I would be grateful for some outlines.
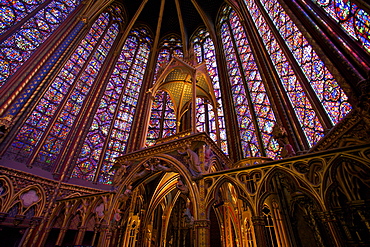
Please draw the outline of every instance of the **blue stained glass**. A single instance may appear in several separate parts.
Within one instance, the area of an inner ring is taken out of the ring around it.
[[[148,130],[148,134],[146,144],[148,146],[154,145],[156,140],[160,138],[172,135],[176,133],[176,125],[173,124],[176,120],[174,113],[173,103],[168,95],[162,90],[159,95],[158,92],[153,102],[149,125]],[[153,84],[154,84],[156,80],[159,75],[160,69],[167,65],[171,58],[175,56],[179,57],[183,56],[182,50],[181,43],[180,39],[173,37],[169,37],[162,42],[162,47],[159,52],[156,65]],[[163,105],[165,101],[168,105]]]
[[[217,112],[218,116],[218,124],[216,121],[213,106],[207,103],[207,112],[205,112],[205,102],[199,99],[197,100],[198,104],[197,113],[197,127],[198,131],[206,131],[206,124],[208,124],[209,134],[213,140],[220,143],[222,148],[225,153],[228,153],[227,146],[227,139],[220,136],[220,140],[218,141],[216,123],[219,127],[219,131],[224,131],[224,116],[221,96],[221,92],[219,84],[218,72],[217,67],[215,50],[212,39],[209,37],[209,33],[206,31],[201,29],[197,35],[194,39],[193,43],[195,55],[199,64],[205,60],[206,64],[207,70],[210,76],[215,94],[218,106]],[[208,116],[208,121],[206,122],[205,114],[209,115]],[[202,112],[199,111],[202,109]]]
[[[10,75],[15,73],[20,67],[33,53],[39,45],[43,43],[56,29],[78,5],[81,1],[76,1],[74,5],[66,6],[65,1],[59,0],[61,1],[51,1],[46,7],[42,9],[31,18],[22,24],[20,28],[0,44],[0,65],[5,65],[6,70],[10,70],[10,74],[6,71],[0,70],[0,87],[4,85]],[[42,2],[40,1],[20,1],[15,9],[9,2],[8,5],[0,6],[0,11],[6,12],[4,16],[0,18],[0,34],[15,23],[16,14],[21,19],[28,14]],[[52,12],[54,17],[58,11],[58,14],[53,23],[49,18]],[[8,55],[4,54],[5,50]]]
[[[357,41],[361,42],[363,49],[369,53],[370,53],[370,39],[369,32],[370,28],[369,13],[362,9],[358,6],[352,1],[348,0],[313,0],[316,4],[322,8],[331,18],[338,23],[347,34]]]
[[[64,97],[63,95],[67,93],[67,90],[73,90],[73,87],[69,87],[76,81],[71,80],[71,75],[65,67],[58,75],[55,80],[52,84],[46,91],[44,95],[36,106],[35,110],[33,111],[31,115],[42,113],[42,114],[49,115],[59,107]],[[57,120],[56,124],[61,124],[58,126],[65,126],[72,127],[75,116],[70,113],[77,113],[81,104],[78,104],[70,99],[66,101],[65,108],[68,111],[61,112],[59,116],[56,116]],[[27,120],[19,132],[23,132],[23,130],[38,129],[42,128],[43,132],[47,128],[49,124],[51,119],[47,118],[41,125],[40,123],[36,124],[31,123]],[[38,134],[36,140],[32,135],[32,131],[29,131],[29,136],[25,135],[17,135],[14,142],[22,142],[27,143],[29,142],[28,138],[32,139],[36,142],[40,141],[42,134]],[[39,154],[37,159],[41,162],[39,165],[46,169],[46,166],[42,164],[45,159]],[[28,156],[32,152],[28,152],[26,156],[24,154],[20,153],[22,159],[29,158]],[[17,149],[16,151],[13,144],[9,151],[15,153],[19,153]],[[108,23],[108,16],[102,15],[101,18],[106,19],[105,23]],[[48,150],[40,150],[44,153],[48,153]],[[71,94],[78,99],[79,95]],[[49,164],[54,158],[52,159],[47,159]],[[65,65],[69,68],[69,62]],[[62,84],[64,84],[64,87],[58,87]],[[59,133],[58,131],[54,130],[54,133]],[[102,23],[99,27],[103,27]],[[65,129],[63,133],[67,133]],[[31,150],[36,147],[35,145]],[[53,168],[47,168],[48,170]],[[52,135],[50,138],[53,139]],[[61,138],[65,138],[65,136]]]
[[[303,89],[300,82],[294,73],[293,69],[269,27],[265,21],[261,12],[254,0],[248,1],[244,0],[248,10],[255,22],[258,31],[273,62],[280,79],[294,110],[297,117],[306,136],[308,142],[311,147],[313,145],[323,137],[324,131],[322,126],[316,113],[313,109],[313,107],[306,93]]]
[[[140,94],[136,93],[134,98],[126,96],[134,94],[132,90],[139,90],[142,82],[144,71],[137,71],[135,68],[145,67],[149,54],[150,49],[146,43],[139,43],[147,34],[144,28],[141,32],[133,32],[128,36],[114,70],[108,83],[103,96],[99,104],[99,108],[94,117],[94,121],[88,132],[83,146],[86,147],[81,150],[74,170],[71,176],[81,178],[88,180],[93,180],[98,174],[100,183],[111,183],[111,177],[113,174],[110,170],[114,161],[114,157],[123,154],[129,136],[130,128],[135,110],[134,106]],[[83,172],[82,167],[87,165],[89,173]],[[100,150],[97,152],[85,153],[87,149],[92,150]],[[132,62],[134,65],[130,71],[126,69]],[[102,156],[101,150],[105,147],[106,151],[106,155]],[[101,163],[100,174],[97,173],[99,163]],[[112,131],[112,135],[108,136],[110,128]],[[138,55],[135,57],[136,51]],[[116,112],[116,119],[114,117]]]
[[[302,68],[316,95],[322,104],[328,115],[334,124],[336,124],[351,110],[351,106],[348,101],[348,98],[344,92],[340,87],[333,76],[305,38],[298,29],[297,27],[286,13],[278,1],[276,0],[269,1],[261,0],[262,4],[287,44],[295,58]],[[286,26],[290,26],[289,30],[284,29]],[[343,112],[346,114],[337,114]],[[295,37],[299,37],[299,39],[295,39]],[[299,45],[295,42],[299,41]]]
[[[272,137],[272,129],[276,122],[275,116],[268,98],[266,89],[260,75],[244,30],[236,13],[228,8],[224,8],[224,15],[229,18],[223,18],[224,22],[222,24],[221,31],[230,79],[234,102],[242,143],[242,148],[245,156],[262,156],[261,147],[266,155],[271,158],[279,158],[280,147]],[[258,142],[257,134],[261,135],[262,143]],[[257,122],[257,126],[255,126],[253,119],[255,115]],[[247,95],[247,91],[252,104],[250,105]],[[235,57],[240,57],[240,65]],[[234,36],[234,43],[229,37]],[[245,78],[245,83],[243,80],[243,75]]]

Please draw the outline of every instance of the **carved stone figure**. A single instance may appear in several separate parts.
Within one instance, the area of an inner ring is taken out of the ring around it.
[[[113,176],[112,187],[113,190],[117,190],[119,184],[123,177],[127,172],[128,167],[129,169],[130,163],[127,161],[122,164],[122,165],[117,163],[111,168],[111,172],[112,170],[116,170]]]
[[[183,215],[184,219],[185,217],[185,222],[190,225],[193,225],[194,223],[194,218],[191,212],[190,206],[190,202],[187,202],[186,207],[184,210]]]
[[[121,217],[122,211],[121,210],[117,208],[115,211],[114,216],[114,220],[116,221],[120,221],[122,217],[122,215]]]
[[[154,172],[154,167],[150,164],[147,162],[146,162],[142,165],[143,167],[143,169],[135,174],[133,177],[133,181],[134,180],[140,179],[144,177],[148,174]]]
[[[187,194],[189,193],[189,191],[188,187],[184,184],[180,178],[179,178],[176,185],[176,188],[180,190],[182,192],[180,193]]]
[[[128,186],[127,186],[123,193],[119,196],[119,201],[121,202],[125,202],[129,199],[132,194],[132,186],[130,185]]]
[[[188,166],[189,164],[189,169],[192,175],[195,176],[199,176],[202,172],[200,165],[200,162],[199,157],[197,153],[190,149],[190,145],[188,143],[186,146],[181,149],[183,150],[178,150],[178,153],[185,156],[187,160]]]
[[[277,123],[274,127],[272,133],[273,137],[279,144],[282,148],[283,148],[281,152],[281,156],[284,158],[288,157],[292,157],[296,155],[295,151],[294,151],[293,147],[289,142],[288,135],[286,130],[282,125]]]
[[[204,168],[207,172],[210,166],[211,159],[213,158],[214,154],[211,148],[207,145],[205,147],[204,165]]]
[[[161,160],[157,158],[154,158],[149,160],[150,166],[151,166],[153,171],[163,171],[168,172],[173,171],[172,166],[170,167],[163,164]]]
[[[10,115],[7,115],[7,116],[0,118],[0,141],[2,140],[9,131],[10,128],[12,124],[12,119]]]

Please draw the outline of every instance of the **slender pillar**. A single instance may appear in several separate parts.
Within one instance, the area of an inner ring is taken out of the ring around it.
[[[194,223],[195,241],[195,246],[209,246],[210,244],[210,221],[208,220],[195,220]]]
[[[82,226],[78,228],[78,231],[76,239],[74,244],[77,245],[81,245],[86,231],[87,227],[83,226],[82,228]]]
[[[343,238],[338,231],[336,224],[337,221],[334,216],[332,212],[328,211],[320,214],[320,218],[327,230],[330,235],[333,242],[335,246],[341,247],[344,246],[343,242],[340,240]]]
[[[196,71],[194,71],[192,77],[192,129],[192,133],[196,133]]]
[[[59,233],[58,238],[55,244],[57,246],[61,246],[66,233],[68,229],[66,227],[62,227],[64,228],[61,228]]]
[[[257,246],[259,246],[263,247],[267,246],[267,243],[265,239],[266,238],[265,233],[265,225],[264,220],[262,216],[254,216],[252,217],[252,221],[254,228],[255,234]]]
[[[101,234],[99,239],[99,243],[98,246],[109,246],[111,237],[111,231],[109,227],[110,226],[105,224],[101,226]]]
[[[27,234],[25,238],[21,244],[23,246],[27,246],[28,242],[32,241],[32,239],[35,235],[35,230],[37,233],[37,227],[40,225],[41,217],[33,217],[33,218],[30,224],[30,228],[28,229]],[[47,237],[51,229],[47,229],[45,230],[47,233],[46,235]]]

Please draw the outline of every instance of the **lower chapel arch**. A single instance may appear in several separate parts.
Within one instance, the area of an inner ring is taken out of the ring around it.
[[[197,189],[192,186],[194,175],[184,168],[182,163],[170,156],[164,155],[160,156],[154,156],[139,162],[135,166],[132,170],[127,169],[127,174],[122,182],[122,185],[118,185],[114,206],[117,212],[125,212],[117,223],[126,222],[125,241],[124,245],[131,246],[191,246],[195,236],[192,230],[194,223],[198,218],[198,211],[196,205],[200,203]]]

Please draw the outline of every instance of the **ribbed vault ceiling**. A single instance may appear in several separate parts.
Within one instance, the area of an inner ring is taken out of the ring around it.
[[[224,2],[224,0],[148,0],[138,18],[136,22],[148,25],[155,34],[159,23],[160,23],[160,38],[161,38],[170,33],[175,33],[182,37],[189,38],[199,26],[206,26],[204,23],[204,18],[208,19],[213,23],[215,23],[216,17],[220,7]],[[131,20],[143,2],[142,0],[119,0],[125,6],[129,20]],[[163,13],[161,15],[161,4],[164,4]],[[202,19],[201,13],[205,13]],[[162,18],[161,22],[159,22],[161,16]]]

